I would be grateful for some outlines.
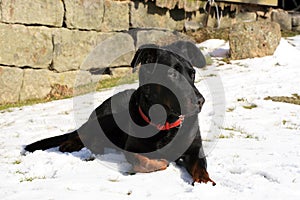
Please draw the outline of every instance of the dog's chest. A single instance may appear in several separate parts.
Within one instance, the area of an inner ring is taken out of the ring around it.
[[[160,131],[163,132],[159,134],[161,134],[157,141],[156,145],[157,149],[161,149],[162,148],[171,142],[176,135],[176,134],[178,130],[176,127],[175,129],[173,129],[166,131]]]

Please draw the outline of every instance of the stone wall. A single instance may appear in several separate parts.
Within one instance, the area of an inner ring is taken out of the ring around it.
[[[127,70],[135,51],[140,45],[151,42],[162,44],[167,44],[185,36],[172,32],[175,30],[179,32],[201,28],[205,26],[216,27],[217,22],[213,9],[209,17],[205,10],[206,1],[172,0],[140,1],[134,0],[16,0],[0,0],[0,104],[47,97],[55,85],[62,85],[71,89],[79,85],[85,85],[98,80],[101,75],[93,73],[93,68],[113,68],[104,72],[117,77],[117,72]],[[261,16],[271,20],[268,11],[260,12],[247,9],[241,9],[237,16],[232,15],[238,7],[222,3],[219,10],[223,13],[220,19],[221,27],[228,27],[238,21],[255,21]],[[98,59],[87,61],[87,57],[94,53]],[[115,67],[125,67],[119,70]],[[296,19],[295,24],[300,20]]]

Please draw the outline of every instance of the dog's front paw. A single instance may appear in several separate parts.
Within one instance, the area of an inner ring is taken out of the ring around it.
[[[165,170],[168,167],[169,163],[167,160],[161,159],[151,159],[141,155],[138,154],[135,156],[138,161],[137,163],[133,164],[133,168],[132,168],[134,172],[143,173],[147,173],[161,170]]]
[[[196,161],[191,167],[189,170],[191,175],[193,179],[193,186],[195,182],[202,183],[206,183],[211,182],[214,187],[217,184],[212,180],[211,180],[208,173],[205,168],[204,168],[200,165],[198,161]]]

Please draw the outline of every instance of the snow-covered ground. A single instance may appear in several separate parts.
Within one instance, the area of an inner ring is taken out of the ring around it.
[[[21,156],[22,146],[42,138],[62,134],[72,130],[87,118],[92,108],[114,93],[116,89],[109,90],[73,99],[68,99],[8,110],[0,112],[0,199],[159,199],[257,199],[300,199],[300,105],[286,104],[263,99],[268,96],[290,96],[295,93],[300,94],[300,36],[282,40],[274,55],[266,57],[233,61],[229,64],[223,62],[222,57],[228,53],[228,44],[221,40],[210,40],[198,45],[212,56],[213,64],[204,69],[198,70],[198,77],[197,86],[206,99],[206,103],[200,115],[200,127],[205,140],[204,144],[208,162],[208,171],[212,179],[218,183],[214,188],[211,184],[200,184],[190,185],[191,179],[186,171],[172,163],[166,170],[148,174],[124,175],[115,168],[127,165],[122,155],[113,151],[92,161],[86,161],[93,155],[86,149],[73,153],[59,153],[56,148],[46,151],[38,151]],[[137,86],[133,84],[122,88]]]

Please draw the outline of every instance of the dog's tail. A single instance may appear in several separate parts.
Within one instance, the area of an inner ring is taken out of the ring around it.
[[[63,143],[65,142],[71,138],[78,136],[78,135],[77,131],[73,131],[75,132],[68,133],[61,135],[48,138],[41,140],[25,146],[24,150],[29,152],[33,152],[37,150],[44,150],[55,147],[59,146]]]

